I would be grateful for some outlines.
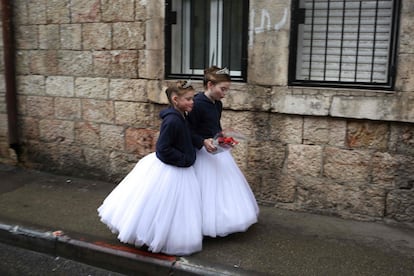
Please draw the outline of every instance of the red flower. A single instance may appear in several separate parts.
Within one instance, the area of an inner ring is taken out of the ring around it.
[[[231,146],[231,147],[237,144],[238,144],[238,140],[237,142],[233,137],[229,137],[221,136],[222,137],[218,137],[217,140],[219,145],[222,146],[226,147],[227,146]]]

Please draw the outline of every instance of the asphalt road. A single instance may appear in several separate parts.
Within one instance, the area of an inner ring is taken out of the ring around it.
[[[60,257],[56,257],[12,246],[7,245],[0,243],[0,275],[7,276],[38,276],[46,276],[50,275],[59,276],[71,276],[75,275],[80,276],[119,276],[124,275],[84,264]]]

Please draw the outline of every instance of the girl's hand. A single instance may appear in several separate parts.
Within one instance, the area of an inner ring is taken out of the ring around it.
[[[205,147],[207,151],[211,153],[216,151],[217,149],[213,142],[213,139],[211,138],[207,139],[205,139],[203,143],[204,143],[204,147]]]

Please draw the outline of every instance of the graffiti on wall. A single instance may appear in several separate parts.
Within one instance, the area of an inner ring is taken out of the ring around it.
[[[249,38],[249,46],[251,47],[253,44],[253,39],[255,34],[262,33],[266,31],[278,31],[286,24],[288,16],[288,9],[286,8],[285,7],[282,18],[274,24],[272,24],[272,20],[270,15],[267,9],[261,9],[261,13],[260,24],[259,26],[255,26],[256,10],[252,9],[250,13],[250,17]]]

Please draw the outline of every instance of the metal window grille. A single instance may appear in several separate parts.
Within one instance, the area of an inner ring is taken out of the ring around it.
[[[353,87],[357,88],[392,89],[394,80],[395,47],[397,30],[397,17],[399,6],[399,0],[366,0],[362,1],[352,0],[300,0],[294,1],[292,17],[292,34],[289,76],[290,85],[330,86]]]
[[[229,68],[233,81],[241,80],[245,81],[247,77],[247,48],[248,0],[208,0],[204,1],[190,0],[168,0],[166,3],[166,26],[165,30],[166,40],[166,78],[185,78],[202,79],[204,69],[212,65]]]

